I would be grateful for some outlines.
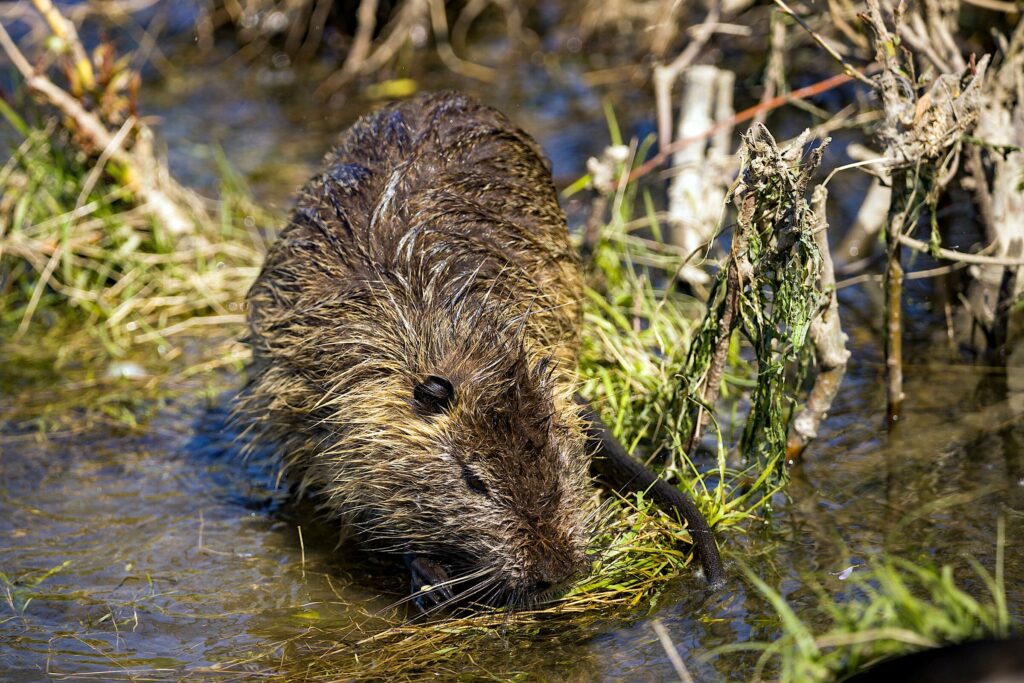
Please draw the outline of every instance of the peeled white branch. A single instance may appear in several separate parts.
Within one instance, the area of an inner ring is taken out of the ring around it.
[[[730,181],[729,171],[731,126],[720,131],[712,140],[710,149],[704,140],[698,140],[675,152],[672,158],[672,179],[668,190],[670,242],[688,253],[692,253],[711,240],[717,229],[726,192]],[[685,72],[676,139],[685,139],[696,136],[712,127],[717,121],[732,119],[733,74],[709,65],[693,66]],[[682,279],[704,285],[709,279],[706,273],[693,265],[681,272]]]

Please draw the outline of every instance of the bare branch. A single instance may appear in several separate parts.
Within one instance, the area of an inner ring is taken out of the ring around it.
[[[877,84],[870,78],[850,64],[830,45],[825,40],[820,34],[815,31],[782,0],[774,0],[776,5],[785,13],[797,21],[826,52],[843,67],[844,71],[852,77],[876,89]]]
[[[655,92],[658,134],[659,151],[664,152],[672,140],[672,87],[682,72],[691,65],[712,35],[721,13],[720,2],[714,2],[701,25],[697,27],[694,37],[683,51],[668,65],[657,63],[653,68],[652,79]]]
[[[810,336],[814,344],[818,373],[804,409],[794,418],[790,426],[787,442],[787,456],[791,461],[799,456],[811,440],[817,436],[817,430],[829,411],[840,387],[850,354],[846,347],[847,336],[841,328],[834,270],[828,239],[828,227],[826,215],[827,189],[823,184],[813,189],[812,208],[816,219],[814,238],[821,257],[819,284],[821,290],[830,293],[827,307],[811,324]]]
[[[376,14],[379,0],[361,0],[357,12],[357,28],[353,42],[341,70],[347,73],[355,73],[365,60],[369,52],[376,23]]]
[[[991,256],[961,252],[943,248],[934,249],[927,243],[902,234],[899,238],[900,243],[915,250],[932,255],[945,260],[971,264],[1008,267],[1019,267],[1024,266],[1024,258],[1007,256]]]

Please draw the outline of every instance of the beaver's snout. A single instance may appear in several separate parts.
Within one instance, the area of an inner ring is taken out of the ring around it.
[[[547,571],[534,578],[532,584],[526,587],[527,592],[534,596],[539,596],[562,593],[570,588],[576,583],[586,578],[590,575],[591,567],[589,561],[581,557],[578,561],[561,566],[557,569]]]
[[[584,551],[584,543],[570,539],[564,539],[556,544],[535,541],[532,550],[541,550],[540,554],[536,555],[527,563],[532,569],[524,574],[519,590],[535,598],[562,593],[576,583],[589,575],[592,566]]]

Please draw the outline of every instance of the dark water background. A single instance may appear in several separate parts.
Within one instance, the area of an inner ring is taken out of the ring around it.
[[[221,391],[238,385],[238,376],[220,375],[179,382],[170,398],[145,406],[144,430],[79,426],[74,412],[56,416],[57,434],[43,439],[31,425],[9,422],[0,437],[0,601],[0,680],[27,681],[84,673],[92,680],[131,678],[170,680],[216,676],[209,667],[306,632],[310,624],[343,629],[357,619],[349,604],[385,607],[403,590],[399,577],[373,578],[374,566],[338,558],[325,530],[317,530],[303,510],[285,503],[270,474],[219,456]],[[906,356],[906,415],[894,433],[885,431],[877,284],[865,283],[841,290],[843,313],[853,355],[842,391],[819,440],[811,446],[770,523],[721,535],[727,563],[742,559],[805,614],[815,600],[804,579],[811,574],[837,595],[846,589],[832,574],[884,553],[966,567],[966,555],[993,570],[998,519],[1006,523],[1006,580],[1011,614],[1024,609],[1024,527],[1024,368],[972,365],[948,350],[927,282],[912,284]],[[240,65],[227,45],[199,58],[187,45],[187,35],[171,33],[166,46],[174,69],[149,76],[141,101],[166,140],[172,167],[181,180],[212,192],[218,178],[211,143],[251,182],[257,200],[282,210],[339,131],[374,103],[355,97],[328,105],[310,96],[324,68],[316,63],[296,69],[278,59]],[[601,624],[532,649],[505,651],[506,666],[546,678],[660,680],[674,676],[649,620],[661,618],[697,680],[745,680],[752,670],[755,655],[705,656],[718,645],[774,638],[780,630],[773,610],[739,580],[709,596],[696,578],[673,587],[651,616],[609,615]],[[421,89],[460,88],[503,110],[538,139],[551,160],[558,185],[566,186],[609,141],[601,98],[612,101],[625,135],[643,137],[653,130],[652,103],[646,85],[587,87],[584,62],[557,33],[533,56],[504,67],[498,84],[476,84],[437,67],[416,74]],[[62,390],[69,377],[5,362],[0,368],[0,417]],[[855,177],[844,192],[833,192],[833,225],[849,225],[864,186]],[[773,117],[773,130],[795,133],[806,121],[789,111]],[[98,402],[131,391],[130,382],[94,387]],[[829,153],[827,168],[844,162],[842,138]],[[978,595],[985,591],[968,571],[957,575]],[[566,205],[575,223],[582,214],[577,204]]]

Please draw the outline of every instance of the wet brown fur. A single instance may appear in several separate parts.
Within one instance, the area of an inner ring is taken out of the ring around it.
[[[256,443],[277,445],[294,480],[318,493],[329,513],[356,530],[370,546],[439,562],[453,576],[477,576],[459,587],[474,601],[529,603],[544,586],[563,582],[585,566],[588,461],[579,411],[573,400],[579,342],[581,277],[548,167],[535,142],[496,111],[459,94],[441,93],[386,107],[357,121],[342,137],[319,173],[302,191],[287,228],[281,233],[248,297],[253,358],[250,381],[235,410]],[[414,398],[415,387],[431,376],[447,378],[455,396],[444,409]]]

